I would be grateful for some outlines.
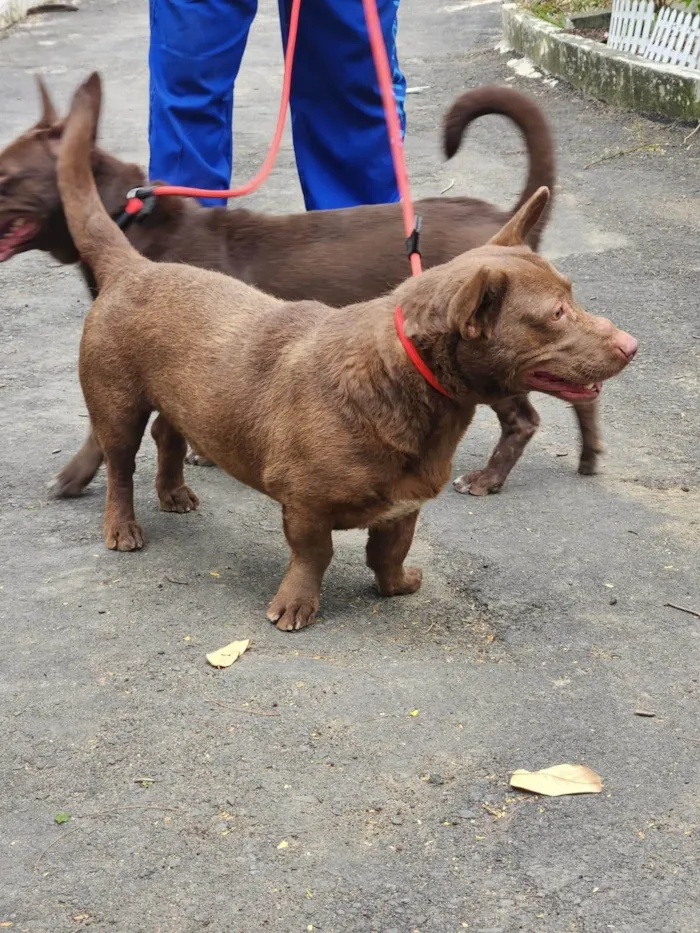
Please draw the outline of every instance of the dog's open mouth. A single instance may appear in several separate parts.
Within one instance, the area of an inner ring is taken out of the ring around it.
[[[39,229],[39,224],[32,220],[21,217],[17,217],[4,221],[0,220],[0,263],[8,260],[36,235]]]
[[[602,382],[593,382],[585,385],[569,382],[547,371],[539,370],[531,373],[526,377],[528,385],[533,389],[547,393],[568,401],[576,401],[591,400],[597,398],[602,388]]]

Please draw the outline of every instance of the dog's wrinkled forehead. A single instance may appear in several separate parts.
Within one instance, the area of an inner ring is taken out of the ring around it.
[[[27,174],[30,167],[32,155],[44,154],[48,151],[46,130],[42,130],[38,128],[33,128],[20,136],[0,152],[0,177],[12,177]]]
[[[526,246],[503,247],[488,243],[456,258],[452,262],[460,277],[467,277],[485,264],[495,274],[499,273],[507,279],[510,285],[516,285],[520,281],[524,284],[537,285],[538,290],[550,290],[572,294],[572,281],[558,271],[550,262]]]
[[[16,210],[38,214],[58,203],[57,178],[55,168],[55,156],[49,137],[49,130],[35,127],[18,138],[0,152],[0,213]]]

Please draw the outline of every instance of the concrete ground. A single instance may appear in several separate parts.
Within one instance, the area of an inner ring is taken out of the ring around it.
[[[81,501],[51,502],[45,483],[81,441],[87,424],[76,373],[77,344],[88,303],[77,272],[32,253],[0,268],[2,489],[0,560],[3,641],[1,654],[0,927],[27,933],[66,933],[88,927],[130,933],[304,933],[512,933],[693,933],[700,930],[700,686],[700,619],[665,605],[673,603],[700,610],[698,226],[700,135],[683,143],[691,128],[653,123],[515,73],[499,51],[499,5],[492,3],[403,0],[400,53],[410,86],[426,88],[408,98],[410,171],[416,195],[438,194],[445,186],[512,205],[524,180],[525,159],[517,132],[496,117],[479,123],[453,164],[442,164],[437,143],[441,114],[459,91],[482,83],[507,81],[537,96],[557,131],[561,187],[545,250],[574,281],[580,301],[639,337],[639,359],[603,392],[607,459],[600,477],[576,475],[577,435],[565,404],[537,396],[544,425],[501,495],[476,500],[449,490],[425,509],[412,555],[425,569],[425,585],[417,596],[384,602],[373,592],[359,533],[339,535],[318,624],[295,637],[277,632],[263,617],[286,560],[277,506],[214,470],[190,470],[202,511],[179,517],[157,511],[151,440],[143,445],[137,476],[137,509],[151,539],[143,553],[122,555],[104,551],[100,533],[104,478]],[[38,112],[31,72],[43,73],[62,104],[90,69],[99,68],[107,81],[103,143],[121,157],[146,161],[147,7],[141,0],[91,0],[78,12],[35,17],[0,40],[1,145],[28,126]],[[280,83],[279,39],[274,5],[264,2],[246,54],[236,102],[237,180],[258,167],[271,134]],[[539,800],[508,789],[510,771],[584,761],[604,778],[602,795]],[[302,206],[288,143],[272,179],[248,204],[264,210],[293,211]],[[483,410],[457,456],[458,472],[484,462],[496,437],[495,417]],[[218,672],[206,666],[205,653],[244,637],[252,647],[234,667]]]

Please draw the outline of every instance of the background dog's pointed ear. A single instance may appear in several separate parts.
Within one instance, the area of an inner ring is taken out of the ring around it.
[[[36,79],[40,95],[42,108],[42,113],[36,127],[49,128],[58,122],[59,118],[45,83],[41,77],[37,75]]]
[[[519,246],[523,245],[528,235],[538,222],[546,207],[550,196],[549,189],[545,187],[540,187],[495,236],[488,240],[490,244],[500,246]]]
[[[507,287],[507,279],[504,272],[484,265],[460,287],[449,303],[447,315],[448,324],[451,330],[457,330],[463,339],[470,340],[490,337]]]

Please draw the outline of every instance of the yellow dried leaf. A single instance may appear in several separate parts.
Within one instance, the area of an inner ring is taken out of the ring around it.
[[[221,649],[207,654],[206,658],[210,665],[217,668],[225,668],[232,664],[246,651],[250,643],[250,639],[235,641]]]
[[[410,711],[409,715],[413,717],[417,717],[419,714],[419,709],[414,709]]]
[[[218,578],[220,577],[220,573],[215,571],[210,571],[209,574],[211,577]]]
[[[11,921],[7,921],[5,922],[1,922],[0,925],[1,928],[8,928],[13,926],[13,922]]]
[[[602,785],[600,777],[596,772],[586,766],[580,765],[563,764],[533,772],[521,769],[514,771],[511,777],[510,785],[519,789],[546,796],[555,796],[588,793],[601,793]]]
[[[277,849],[280,850],[288,848],[289,844],[286,840],[282,840],[277,846]]]

